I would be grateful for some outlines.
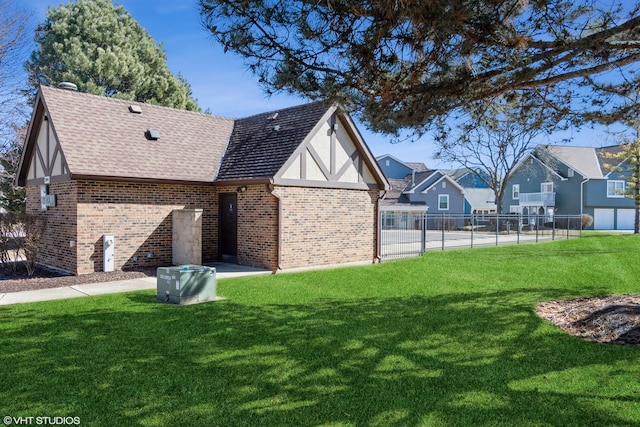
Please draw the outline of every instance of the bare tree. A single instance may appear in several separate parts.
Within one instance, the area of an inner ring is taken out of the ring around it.
[[[15,126],[24,124],[26,108],[21,91],[27,81],[22,68],[23,63],[28,57],[29,32],[32,27],[30,14],[15,1],[1,1],[0,6],[0,147],[5,147],[15,136]]]
[[[535,90],[531,90],[518,96],[498,96],[487,102],[476,102],[469,105],[464,116],[459,117],[453,129],[442,119],[439,125],[439,132],[436,138],[437,150],[434,157],[467,168],[490,188],[494,193],[498,213],[502,213],[502,201],[505,189],[504,183],[508,182],[518,165],[537,143],[537,138],[558,129],[566,112],[553,109],[546,103],[547,89],[541,93]]]

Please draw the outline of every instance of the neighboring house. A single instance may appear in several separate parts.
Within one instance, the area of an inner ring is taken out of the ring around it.
[[[517,166],[511,179],[507,182],[502,205],[504,212],[517,212],[531,215],[536,214],[544,216],[544,221],[550,221],[554,214],[565,215],[590,214],[594,220],[591,228],[618,230],[633,229],[634,211],[634,201],[620,193],[626,186],[624,174],[612,170],[612,161],[606,154],[619,151],[619,146],[613,146],[600,148],[584,147],[541,145],[534,150]]]
[[[401,221],[412,213],[426,213],[428,209],[429,214],[459,215],[463,214],[465,199],[464,189],[446,172],[438,170],[430,170],[413,174],[402,180],[390,180],[391,187],[395,189],[387,194],[381,202],[380,208],[383,221],[383,228],[405,228],[405,224]],[[451,227],[459,227],[463,225],[462,219],[452,221]],[[415,224],[410,219],[410,225]],[[434,228],[431,223],[428,228]],[[397,223],[399,217],[401,224]]]
[[[387,228],[403,228],[409,214],[429,212],[430,214],[445,213],[455,215],[476,213],[477,214],[490,214],[496,212],[495,196],[492,190],[488,188],[486,182],[481,179],[470,169],[464,168],[449,170],[430,170],[422,163],[404,162],[388,154],[376,157],[381,170],[389,180],[391,189],[380,204],[384,221],[383,226]],[[428,190],[434,191],[433,182],[444,179],[444,175],[448,175],[445,181],[451,183],[448,191],[437,192],[443,197],[437,198],[431,193],[423,192],[426,186]],[[422,189],[414,188],[417,182],[422,182]],[[463,200],[460,204],[458,201],[462,194]]]
[[[447,171],[465,191],[465,203],[464,214],[477,214],[481,215],[496,214],[497,210],[494,191],[490,189],[487,183],[489,179],[486,172],[481,170],[474,171],[468,168],[461,168]],[[484,180],[479,176],[485,176]]]
[[[27,189],[27,211],[45,213],[49,223],[38,263],[77,275],[103,270],[103,236],[114,236],[115,269],[173,264],[175,215],[194,211],[194,227],[202,230],[193,241],[201,244],[201,262],[225,259],[244,265],[276,270],[317,265],[370,262],[377,258],[377,202],[389,185],[349,115],[339,108],[318,102],[236,120],[135,102],[90,95],[64,89],[41,87],[35,105],[16,182]]]
[[[420,162],[404,162],[389,154],[385,154],[376,158],[377,163],[387,179],[394,179],[403,180],[413,173],[424,172],[428,170],[425,164]]]
[[[460,168],[456,169],[448,170],[447,173],[451,175],[463,188],[489,188],[486,182],[490,180],[487,172],[477,169],[475,171],[469,168]],[[482,180],[481,176],[484,178]]]

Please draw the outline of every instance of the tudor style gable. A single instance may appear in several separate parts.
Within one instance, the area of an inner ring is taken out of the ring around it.
[[[30,128],[27,134],[27,139],[20,169],[21,173],[17,178],[17,183],[22,186],[29,184],[35,185],[45,183],[62,181],[68,179],[70,174],[68,165],[52,124],[40,100],[31,121]]]
[[[364,143],[361,136],[348,116],[340,113],[338,109],[332,107],[317,124],[274,177],[274,183],[284,185],[363,189],[388,187],[375,160]]]

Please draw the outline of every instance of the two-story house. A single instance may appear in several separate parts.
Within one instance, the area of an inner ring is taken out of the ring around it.
[[[603,229],[620,230],[633,229],[634,209],[633,200],[621,194],[626,185],[624,174],[615,170],[612,160],[608,155],[619,150],[619,146],[614,146],[598,148],[569,146],[541,145],[527,155],[517,167],[508,183],[502,202],[504,212],[515,212],[527,215],[544,215],[544,221],[548,221],[555,215],[566,215],[589,214],[594,218],[592,229]]]
[[[496,213],[495,193],[488,185],[489,177],[486,171],[477,169],[473,170],[469,168],[460,168],[447,171],[464,190],[465,194],[465,201],[464,214],[475,214],[484,215]]]
[[[390,189],[381,202],[380,207],[384,228],[404,228],[408,224],[413,224],[412,215],[425,213],[458,216],[473,214],[491,214],[496,212],[495,196],[484,180],[478,176],[479,172],[466,168],[446,170],[429,170],[424,163],[410,162],[404,162],[388,154],[376,157],[380,169],[389,181]]]

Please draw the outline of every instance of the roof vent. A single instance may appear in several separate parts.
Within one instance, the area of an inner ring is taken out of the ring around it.
[[[273,125],[273,130],[275,131],[279,131],[280,129],[280,125],[275,125],[274,127]]]
[[[137,114],[141,114],[142,112],[142,110],[140,106],[138,105],[130,105],[129,107],[129,111],[132,113]]]
[[[149,140],[158,140],[160,139],[160,135],[159,131],[155,130],[147,130],[145,133],[145,137]]]
[[[279,115],[279,113],[277,112],[275,113],[269,117],[269,120],[275,120]]]
[[[58,88],[73,91],[78,91],[77,85],[73,83],[69,82],[60,82],[57,86]]]

